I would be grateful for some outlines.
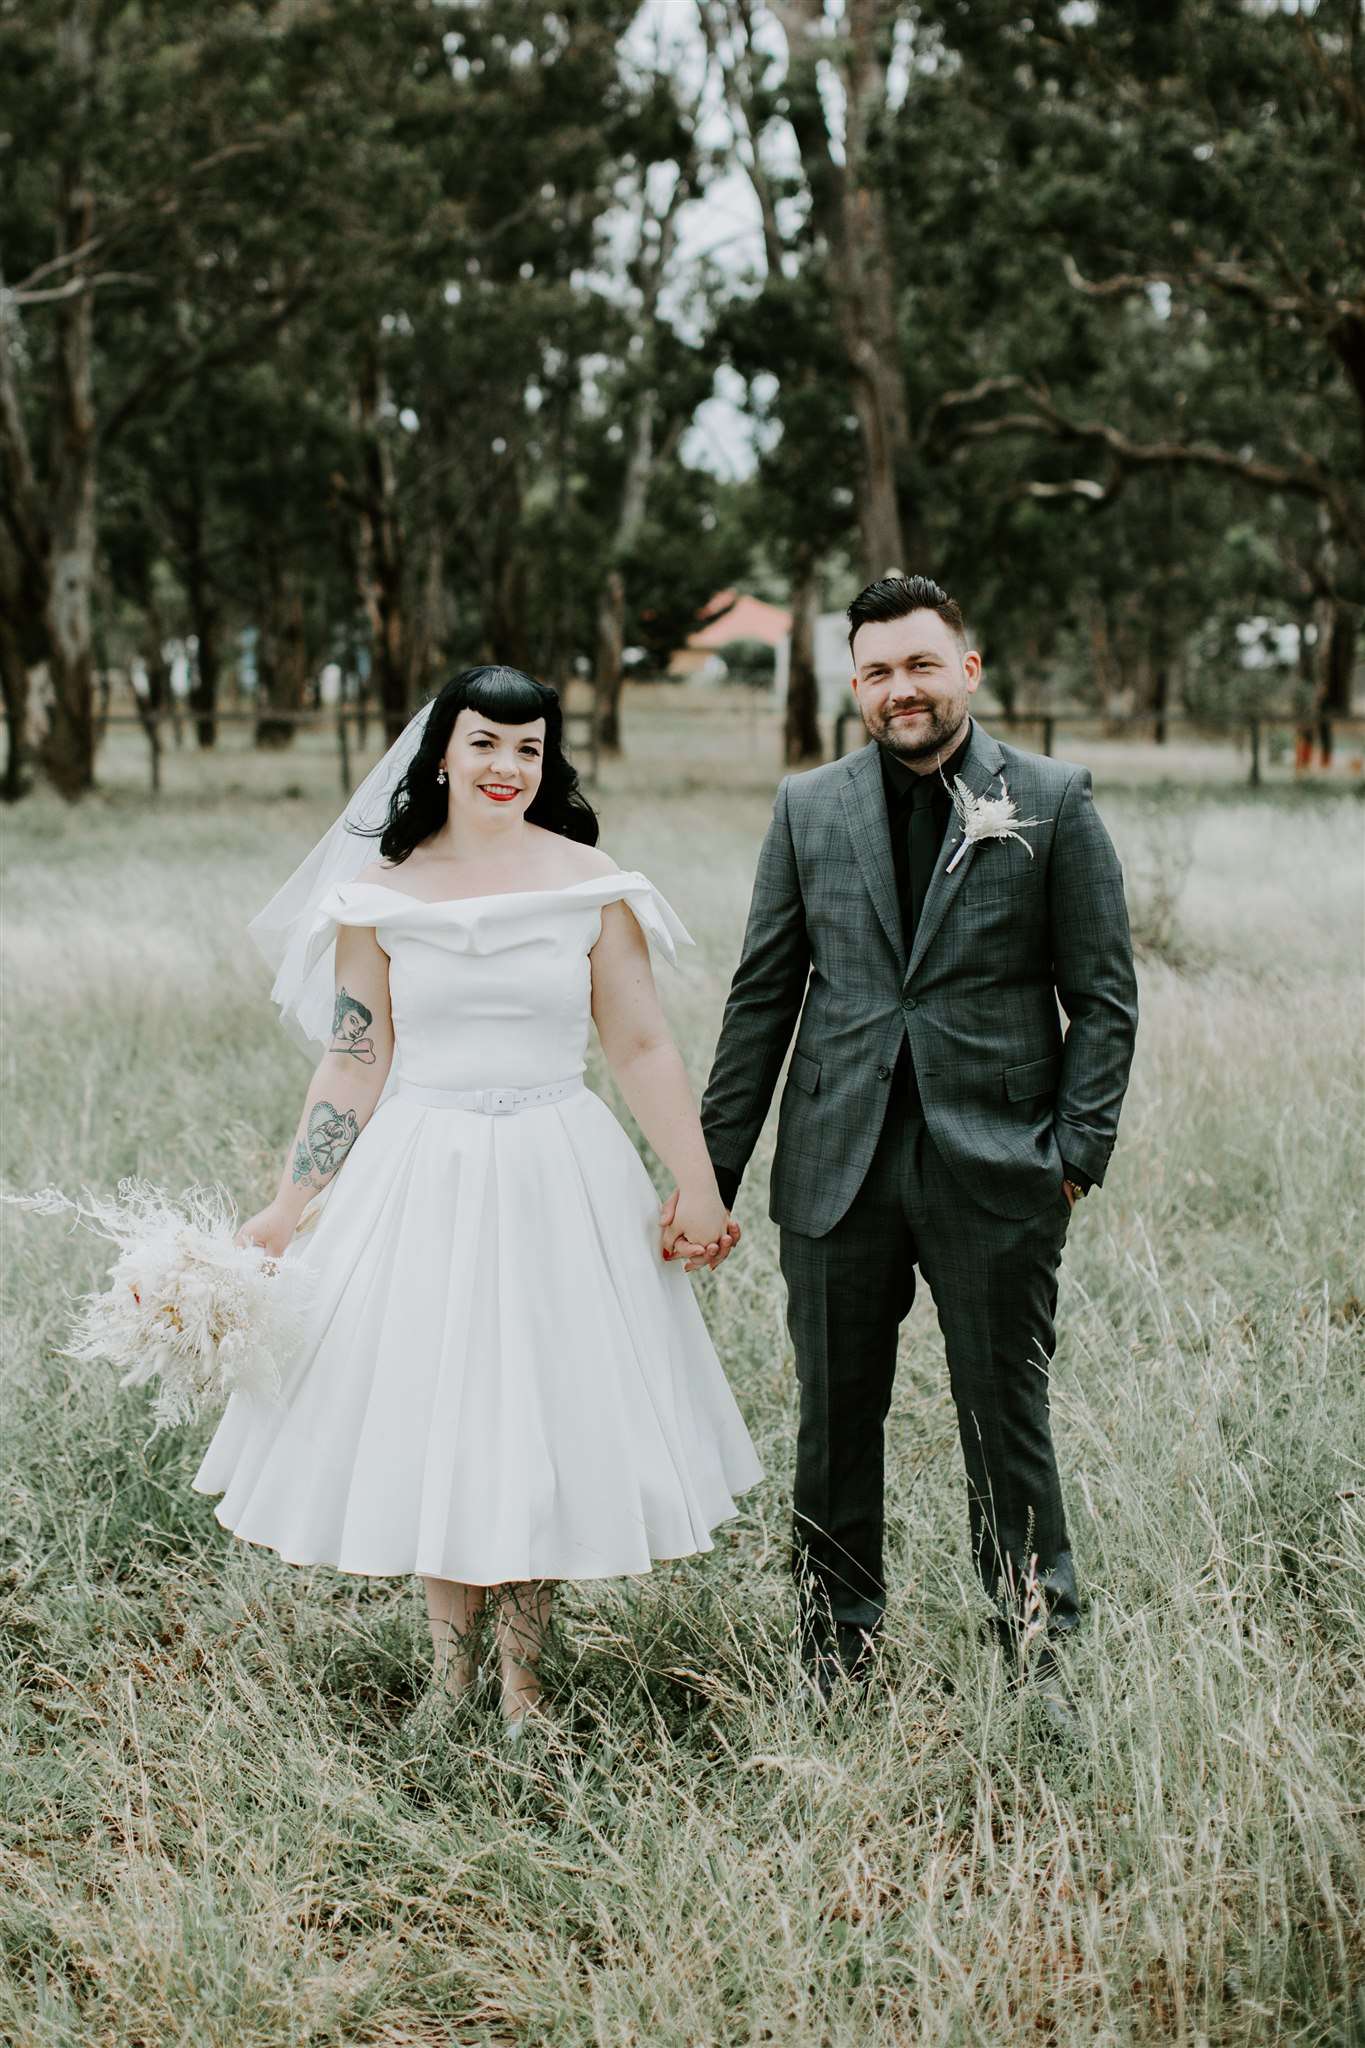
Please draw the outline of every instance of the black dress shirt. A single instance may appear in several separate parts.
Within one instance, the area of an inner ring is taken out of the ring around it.
[[[953,778],[961,771],[971,739],[971,722],[948,758],[921,774],[905,763],[891,749],[878,743],[888,819],[890,847],[901,914],[902,935],[907,960],[912,950],[929,871],[931,875],[953,809],[952,796]],[[890,1114],[922,1114],[908,1037],[902,1036],[892,1076]]]
[[[886,798],[891,850],[901,914],[903,936],[907,959],[912,951],[919,909],[911,866],[911,817],[916,801],[928,798],[935,850],[939,849],[952,811],[952,779],[961,772],[970,743],[971,727],[970,720],[966,733],[939,770],[918,774],[887,748],[878,744]]]
[[[912,860],[912,812],[927,796],[936,858],[953,811],[952,790],[954,777],[961,772],[970,743],[972,722],[951,754],[935,769],[922,776],[878,743],[885,792],[891,854],[907,959],[912,950],[925,879]],[[892,1113],[922,1114],[908,1038],[903,1036],[890,1083]],[[720,1196],[727,1209],[733,1208],[742,1176],[733,1169],[713,1162]],[[1064,1176],[1086,1192],[1093,1184],[1089,1176],[1064,1162]]]

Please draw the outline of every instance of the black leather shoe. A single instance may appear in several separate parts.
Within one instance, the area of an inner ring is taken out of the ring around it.
[[[1036,1708],[1044,1730],[1052,1740],[1076,1746],[1084,1741],[1084,1731],[1073,1702],[1056,1648],[1047,1642],[1037,1645],[1013,1684],[1024,1687]]]
[[[1066,1642],[1071,1630],[1050,1632],[1044,1639],[1025,1646],[1018,1630],[1006,1617],[996,1614],[986,1617],[981,1624],[981,1638],[1001,1650],[1007,1661],[1009,1691],[1026,1691],[1048,1735],[1061,1742],[1083,1743],[1084,1731],[1073,1702],[1063,1666]]]
[[[846,1676],[860,1684],[865,1684],[870,1677],[876,1661],[876,1638],[873,1632],[859,1626],[840,1622],[836,1624],[837,1653],[839,1662]]]
[[[810,1682],[827,1704],[840,1688],[850,1688],[859,1693],[865,1693],[875,1666],[875,1636],[854,1624],[835,1623],[833,1641],[824,1631],[816,1642],[807,1644],[803,1656],[803,1665]]]

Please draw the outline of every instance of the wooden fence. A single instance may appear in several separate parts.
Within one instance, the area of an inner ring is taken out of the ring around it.
[[[198,712],[184,699],[155,711],[142,700],[134,712],[97,712],[95,722],[97,740],[111,726],[139,727],[148,739],[151,793],[160,792],[164,729],[170,724],[179,745],[186,727],[192,731],[202,717],[216,726],[290,726],[296,731],[335,732],[340,788],[348,796],[354,787],[351,727],[358,727],[365,736],[374,731],[383,737],[383,714],[374,706],[340,705],[302,711],[278,710],[264,704],[247,708],[216,708],[211,712]],[[585,785],[595,784],[598,771],[598,743],[594,714],[588,709],[564,710],[565,745]]]
[[[1166,741],[1181,730],[1202,737],[1214,732],[1244,736],[1249,750],[1249,787],[1262,784],[1263,743],[1271,732],[1288,730],[1297,737],[1312,728],[1316,735],[1317,722],[1291,712],[1199,716],[1147,712],[1119,718],[1100,712],[1007,713],[993,710],[983,721],[992,729],[1005,728],[1012,738],[1021,727],[1031,733],[1033,751],[1053,755],[1057,730],[1097,729],[1108,739]],[[840,712],[834,726],[834,752],[836,759],[852,749],[846,736],[852,731],[854,744],[863,744],[865,730],[860,713],[855,709]],[[1365,733],[1365,714],[1331,715],[1333,734]]]
[[[1253,788],[1261,786],[1264,750],[1270,735],[1284,731],[1299,740],[1310,728],[1302,714],[1283,712],[1192,717],[1184,714],[1148,712],[1119,718],[1098,711],[1011,713],[992,711],[984,722],[1046,755],[1054,754],[1057,732],[1096,731],[1113,740],[1170,740],[1182,732],[1204,738],[1214,733],[1244,740],[1248,755],[1248,783]],[[335,737],[339,783],[344,796],[355,786],[353,732],[383,732],[382,716],[375,706],[344,705],[294,712],[259,706],[215,709],[211,714],[199,714],[183,700],[155,711],[141,701],[134,711],[100,711],[95,718],[98,737],[110,726],[140,727],[148,739],[151,792],[159,792],[165,727],[172,726],[178,744],[187,728],[192,731],[201,715],[211,717],[216,727],[289,726],[300,732],[331,732]],[[599,761],[595,719],[590,708],[564,710],[565,745],[587,786],[597,782]],[[864,741],[865,729],[855,706],[840,713],[833,724],[834,757],[839,757]],[[1335,736],[1358,735],[1365,750],[1365,714],[1333,715],[1331,722]],[[717,705],[717,716],[729,715]]]

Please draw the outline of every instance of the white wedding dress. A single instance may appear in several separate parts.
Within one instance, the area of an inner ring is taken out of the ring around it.
[[[388,957],[395,1044],[393,1082],[286,1255],[314,1275],[305,1341],[285,1370],[278,1400],[232,1396],[192,1484],[222,1497],[215,1510],[224,1527],[293,1561],[363,1574],[419,1574],[474,1584],[623,1575],[712,1547],[711,1532],[762,1472],[682,1266],[660,1258],[657,1196],[640,1158],[611,1110],[581,1082],[590,1018],[590,958],[605,904],[623,900],[665,958],[687,933],[643,874],[622,871],[557,888],[424,903],[385,884],[341,883],[321,900],[309,944],[310,963],[334,940],[338,924],[371,926]],[[532,1089],[555,1083],[550,1102],[502,1114],[452,1103],[453,1091]]]

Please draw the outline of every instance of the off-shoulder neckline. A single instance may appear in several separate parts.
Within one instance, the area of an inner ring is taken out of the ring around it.
[[[367,888],[423,908],[440,908],[522,898],[530,896],[564,895],[587,886],[632,879],[642,881],[647,879],[638,871],[616,870],[602,875],[583,877],[571,884],[545,888],[501,891],[439,899],[424,899],[390,885],[356,879],[338,884],[340,888]]]

